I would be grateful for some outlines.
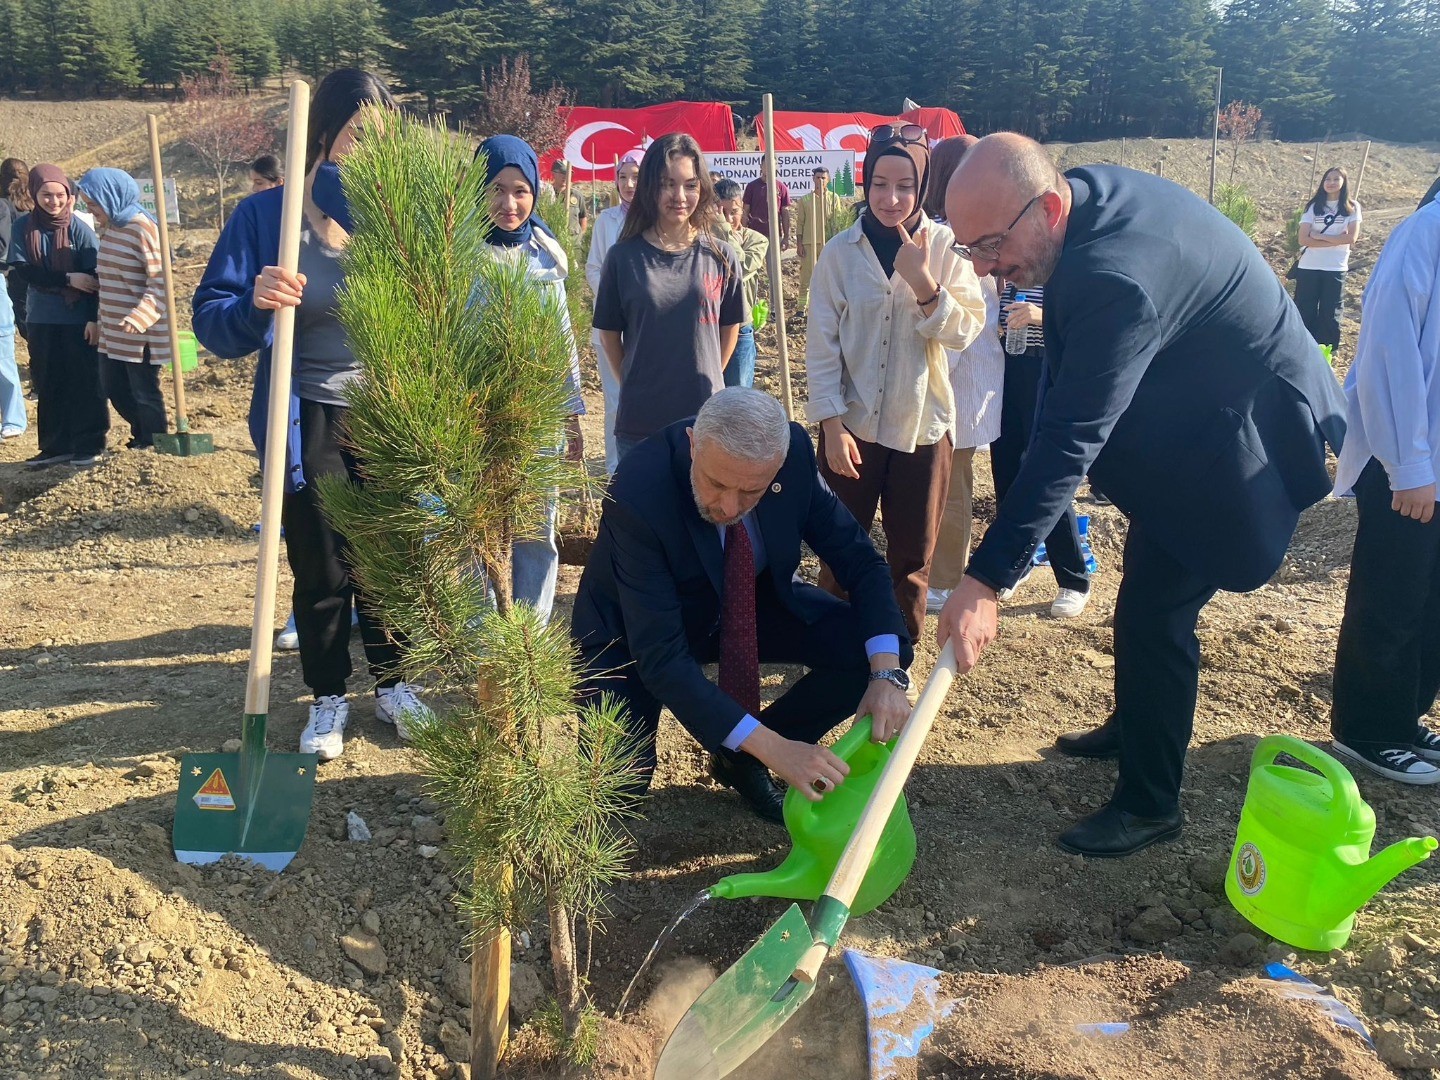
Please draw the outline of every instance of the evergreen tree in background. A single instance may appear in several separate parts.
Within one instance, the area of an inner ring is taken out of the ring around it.
[[[762,0],[749,34],[752,85],[756,91],[775,93],[779,107],[792,108],[824,99],[828,79],[819,61],[820,50],[814,0]]]
[[[953,108],[978,132],[1009,128],[1052,139],[1203,135],[1209,130],[1216,67],[1224,67],[1223,101],[1250,100],[1263,108],[1273,136],[1298,140],[1348,132],[1413,142],[1440,139],[1440,0],[898,0],[549,0],[292,0],[0,0],[0,92],[66,97],[123,94],[143,85],[170,91],[224,51],[249,89],[289,69],[317,79],[340,65],[371,68],[456,123],[483,102],[482,71],[527,53],[541,82],[571,89],[579,104],[630,107],[676,98],[729,101],[748,122],[769,90],[781,109],[897,113],[903,98]]]
[[[1226,101],[1244,100],[1259,106],[1272,126],[1271,134],[1279,138],[1306,138],[1325,133],[1327,108],[1334,96],[1326,65],[1335,56],[1328,0],[1231,0],[1217,34],[1217,53],[1224,68],[1223,95]]]
[[[687,85],[685,93],[695,99],[741,103],[749,98],[751,63],[749,37],[759,13],[759,0],[678,0],[684,24],[690,28],[687,53],[693,60],[684,74]]]
[[[542,29],[542,46],[536,50],[536,60],[549,77],[574,90],[580,102],[608,107],[635,106],[676,97],[685,92],[688,54],[687,27],[676,0],[630,0],[622,4],[612,0],[543,0],[533,24]]]

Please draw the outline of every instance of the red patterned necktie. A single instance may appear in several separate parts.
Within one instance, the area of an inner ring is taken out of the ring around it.
[[[754,553],[750,536],[743,521],[726,526],[719,659],[719,687],[752,715],[758,717],[760,710],[760,682],[756,617],[756,577]]]

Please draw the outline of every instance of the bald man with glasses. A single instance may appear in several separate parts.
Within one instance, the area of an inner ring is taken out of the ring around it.
[[[1061,175],[1041,145],[1006,132],[980,140],[956,169],[946,196],[956,253],[971,260],[977,272],[1045,290],[1045,370],[1035,431],[1019,472],[939,620],[939,641],[954,637],[961,669],[969,670],[996,633],[998,591],[1013,585],[1088,473],[1130,520],[1114,620],[1115,706],[1109,718],[1091,730],[1059,736],[1057,749],[1072,756],[1119,759],[1119,782],[1109,803],[1059,836],[1060,847],[1097,858],[1127,855],[1181,832],[1179,793],[1198,692],[1199,644],[1194,632],[1199,612],[1216,592],[1256,590],[1279,568],[1301,512],[1330,491],[1325,446],[1340,448],[1345,412],[1338,385],[1277,278],[1247,236],[1193,193],[1159,177],[1111,166],[1087,166]]]

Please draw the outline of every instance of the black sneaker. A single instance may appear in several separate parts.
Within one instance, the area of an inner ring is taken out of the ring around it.
[[[103,459],[104,455],[100,452],[95,454],[84,454],[72,456],[69,462],[72,466],[84,468],[91,467],[100,463]]]
[[[27,468],[34,469],[46,468],[51,466],[72,461],[73,455],[67,452],[46,452],[42,451],[23,462]]]
[[[1428,761],[1440,764],[1440,735],[1430,729],[1422,722],[1417,724],[1417,732],[1411,748],[1416,755]]]
[[[1379,775],[1395,781],[1411,785],[1429,785],[1440,783],[1440,766],[1418,757],[1410,747],[1386,747],[1361,744],[1351,747],[1337,740],[1332,740],[1332,751],[1336,756],[1362,766]]]

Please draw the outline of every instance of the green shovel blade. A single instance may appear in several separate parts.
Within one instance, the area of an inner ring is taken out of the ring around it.
[[[313,801],[317,761],[316,754],[269,753],[264,745],[265,717],[245,716],[240,753],[187,754],[182,758],[172,839],[176,858],[188,864],[208,864],[233,853],[278,872],[290,863],[303,844]]]
[[[792,980],[792,973],[815,941],[811,928],[797,905],[793,905],[751,948],[713,983],[686,1013],[669,1038],[656,1065],[655,1080],[717,1080],[730,1074],[779,1030],[813,992],[814,985]]]

